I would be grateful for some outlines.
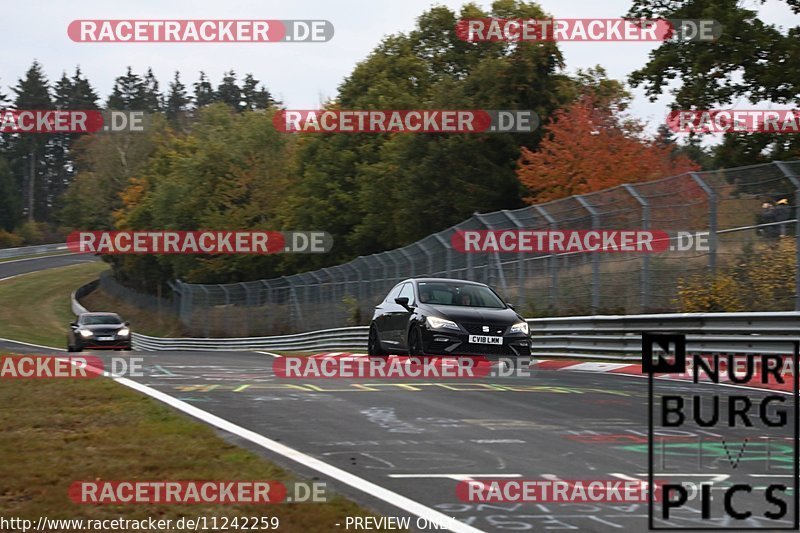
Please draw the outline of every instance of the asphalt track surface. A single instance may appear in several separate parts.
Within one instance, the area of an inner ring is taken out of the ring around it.
[[[100,260],[96,256],[90,255],[62,254],[51,256],[13,259],[8,261],[0,261],[0,280],[42,270],[95,261]]]
[[[566,371],[532,371],[515,376],[441,380],[283,379],[272,372],[273,356],[262,353],[236,352],[125,352],[125,358],[142,358],[143,375],[131,379],[413,500],[482,531],[647,531],[648,504],[620,503],[486,503],[461,501],[455,494],[458,480],[495,478],[585,480],[647,478],[648,379],[612,374]],[[791,437],[794,411],[789,408],[789,427],[769,428],[755,420],[753,428],[700,428],[690,420],[684,427],[666,430],[656,439],[657,479],[713,483],[712,515],[721,516],[724,488],[733,483],[748,483],[759,488],[777,482],[791,486],[794,461]],[[734,500],[742,509],[753,509],[754,516],[741,522],[722,518],[709,522],[700,521],[699,495],[673,514],[669,523],[656,520],[656,526],[762,528],[791,527],[794,509],[791,492],[785,496],[790,512],[782,521],[765,520],[760,514],[777,508],[764,501],[764,489],[756,489],[750,496],[739,494]],[[306,477],[325,480],[330,488],[388,516],[414,516],[398,507],[222,430],[222,436]],[[656,392],[703,396],[747,394],[755,406],[767,393],[709,384],[699,385],[655,379]],[[64,353],[0,341],[0,350],[21,353]],[[89,352],[107,359],[121,352]],[[331,524],[330,531],[346,531],[344,525]],[[793,406],[791,396],[784,396],[787,407]],[[0,262],[0,278],[5,277],[4,266]]]

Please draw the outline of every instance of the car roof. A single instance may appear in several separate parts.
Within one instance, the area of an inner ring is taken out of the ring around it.
[[[116,317],[121,316],[117,313],[109,312],[86,312],[88,313],[83,313],[80,315],[81,317],[86,316],[112,316]]]
[[[447,283],[453,283],[466,284],[478,286],[486,286],[485,284],[478,282],[471,281],[467,280],[456,279],[450,278],[435,278],[428,277],[424,278],[410,278],[404,281],[405,282]]]

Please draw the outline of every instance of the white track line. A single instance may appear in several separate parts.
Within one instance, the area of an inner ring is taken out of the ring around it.
[[[6,261],[0,261],[0,265],[32,260],[41,259],[45,259],[53,257],[57,257],[71,255],[77,255],[70,252],[64,253],[48,255],[44,255],[36,257],[31,257],[19,259],[10,260]]]
[[[1,282],[12,279],[29,274],[31,274],[34,272],[26,272],[28,273],[23,273],[6,277],[4,278],[0,278],[0,282]]]
[[[269,355],[275,358],[282,358],[283,356],[279,354],[274,353],[265,351],[261,351],[257,350],[254,352],[257,353]]]
[[[206,423],[238,436],[271,451],[348,485],[392,505],[456,533],[482,533],[480,530],[415,501],[306,454],[214,415],[159,391],[126,378],[112,378],[117,382],[145,394]]]
[[[0,338],[0,341],[24,345],[39,348],[43,348],[49,350],[66,351],[65,349],[42,345],[36,344],[15,340],[3,338]]]
[[[350,486],[432,523],[438,524],[444,529],[457,533],[484,533],[480,530],[413,500],[292,448],[212,414],[155,389],[123,377],[111,377],[114,381],[153,398],[213,426],[238,436],[262,447]],[[45,346],[8,340],[30,346],[41,347]]]

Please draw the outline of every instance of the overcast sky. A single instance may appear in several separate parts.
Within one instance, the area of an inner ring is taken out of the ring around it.
[[[4,2],[3,45],[0,49],[0,82],[6,94],[35,58],[41,63],[52,82],[65,70],[70,74],[78,64],[105,100],[116,77],[124,73],[128,64],[139,74],[151,66],[165,90],[175,70],[180,70],[183,82],[190,87],[202,69],[216,86],[225,70],[232,69],[240,76],[250,72],[291,109],[317,109],[322,101],[335,96],[337,87],[359,61],[363,60],[385,35],[413,29],[416,17],[433,5],[445,5],[456,11],[467,2],[462,0],[273,0],[140,0],[133,2],[89,0],[71,0],[67,2],[32,1]],[[335,37],[328,43],[294,43],[100,44],[71,42],[67,36],[67,25],[74,19],[325,19],[334,23]],[[599,64],[606,68],[611,77],[624,81],[629,73],[645,64],[649,53],[658,43],[560,43],[569,72]],[[632,0],[539,0],[539,4],[551,15],[558,18],[618,17],[624,15]],[[669,100],[667,96],[652,104],[637,89],[631,112],[647,122],[651,131],[663,120]],[[755,0],[741,0],[744,5],[759,10],[766,21],[792,26],[798,21],[781,0],[769,0],[763,7]],[[491,1],[481,0],[474,2],[488,9]]]

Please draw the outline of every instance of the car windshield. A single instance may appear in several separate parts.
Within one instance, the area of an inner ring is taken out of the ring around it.
[[[116,315],[97,315],[93,316],[85,316],[81,318],[81,323],[87,325],[102,325],[121,324],[122,320],[120,316]]]
[[[453,282],[419,282],[418,287],[420,303],[439,305],[501,309],[506,307],[502,300],[490,289],[485,286]]]

